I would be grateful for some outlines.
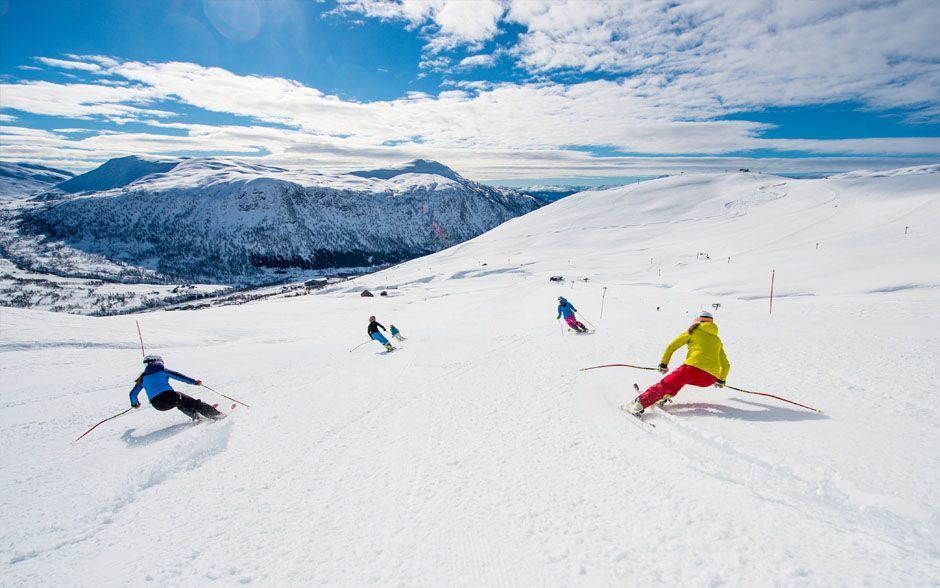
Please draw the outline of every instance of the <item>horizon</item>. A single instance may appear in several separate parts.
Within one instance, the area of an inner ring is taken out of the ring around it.
[[[182,0],[172,3],[109,1],[87,2],[3,0],[0,4],[0,160],[85,172],[112,158],[129,155],[233,157],[273,165],[349,170],[382,167],[417,158],[439,161],[470,179],[496,185],[603,185],[657,176],[747,169],[788,176],[940,164],[940,55],[930,24],[940,21],[940,4],[922,0],[879,2],[860,7],[848,1],[820,6],[706,2],[587,3],[493,0],[472,3],[406,0],[270,0]]]

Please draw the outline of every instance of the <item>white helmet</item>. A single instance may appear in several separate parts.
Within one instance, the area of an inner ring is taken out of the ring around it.
[[[147,355],[143,360],[143,364],[148,364],[156,363],[163,364],[164,362],[162,357],[158,355]]]

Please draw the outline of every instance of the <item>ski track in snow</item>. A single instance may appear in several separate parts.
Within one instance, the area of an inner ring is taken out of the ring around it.
[[[193,585],[622,586],[627,585],[930,586],[940,578],[940,463],[936,397],[939,302],[929,289],[885,290],[889,284],[938,283],[935,236],[889,237],[883,223],[912,223],[910,215],[935,218],[937,197],[928,201],[910,177],[797,181],[758,176],[686,178],[570,197],[465,244],[311,296],[194,312],[96,318],[0,309],[0,435],[0,567],[3,585]],[[666,343],[688,325],[690,314],[713,303],[732,365],[730,384],[781,395],[825,410],[822,415],[771,399],[712,388],[685,388],[668,407],[643,416],[657,428],[644,428],[618,407],[658,378],[657,373],[618,368],[578,372],[583,367],[618,361],[655,366]],[[134,320],[140,320],[148,350],[165,355],[169,366],[253,406],[234,409],[206,389],[176,387],[233,413],[223,422],[191,425],[182,414],[143,408],[104,424],[78,443],[73,440],[93,423],[122,409],[141,360]],[[403,329],[406,348],[387,355],[372,341],[358,349],[369,314]],[[589,337],[574,336],[554,321],[557,295],[567,296],[599,330]],[[774,265],[782,289],[772,317],[760,297]],[[395,297],[362,299],[359,290],[395,284]],[[672,190],[704,192],[691,211]],[[547,282],[556,273],[567,276],[563,285]],[[608,286],[601,319],[601,287]],[[820,253],[812,245],[825,233]]]

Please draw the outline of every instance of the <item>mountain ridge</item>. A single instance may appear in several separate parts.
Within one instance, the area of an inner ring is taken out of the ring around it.
[[[32,238],[44,235],[82,253],[156,272],[172,279],[218,283],[250,283],[280,271],[371,267],[394,263],[438,251],[464,241],[539,206],[536,199],[467,180],[440,163],[417,159],[396,168],[339,174],[277,167],[243,161],[206,158],[148,160],[133,157],[111,160],[100,167],[56,186],[57,198],[22,211],[16,228]],[[88,188],[72,194],[63,189]]]

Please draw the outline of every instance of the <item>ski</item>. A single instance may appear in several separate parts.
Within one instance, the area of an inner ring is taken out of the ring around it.
[[[644,429],[648,431],[651,429],[656,428],[655,424],[649,422],[642,419],[642,415],[637,415],[630,413],[627,409],[627,405],[621,405],[620,408],[625,417],[632,422],[635,422],[639,427]]]

